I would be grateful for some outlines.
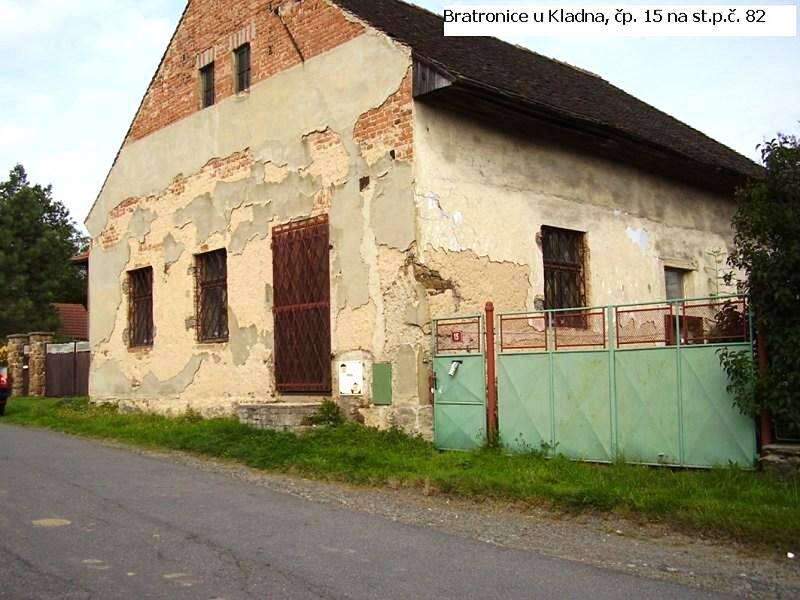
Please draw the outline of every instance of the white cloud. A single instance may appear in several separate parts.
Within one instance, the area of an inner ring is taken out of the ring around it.
[[[76,220],[82,222],[95,198],[183,8],[183,0],[118,0],[113,2],[94,0],[0,0],[0,50],[13,53],[14,59],[0,74],[0,179],[17,162],[24,164],[34,182],[53,183],[54,195],[65,203]]]

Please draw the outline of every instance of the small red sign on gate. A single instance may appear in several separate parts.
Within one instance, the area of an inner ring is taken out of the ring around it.
[[[453,331],[452,334],[452,341],[455,343],[461,343],[463,340],[463,333],[460,331]]]

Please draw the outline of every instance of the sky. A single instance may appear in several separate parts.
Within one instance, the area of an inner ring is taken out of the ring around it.
[[[18,163],[24,165],[33,183],[52,184],[55,197],[65,203],[74,219],[81,225],[96,197],[184,7],[185,0],[0,0],[0,54],[6,58],[0,74],[0,180]],[[780,133],[800,134],[800,38],[790,38],[627,38],[623,39],[507,38],[512,42],[588,70],[753,159],[758,159],[757,144]],[[473,1],[416,0],[416,4],[441,13],[443,6],[475,4],[559,4],[553,0]],[[691,4],[791,4],[791,0],[706,2],[695,0]],[[616,5],[610,0],[573,0],[565,4],[575,6]],[[623,5],[660,3],[624,0]]]

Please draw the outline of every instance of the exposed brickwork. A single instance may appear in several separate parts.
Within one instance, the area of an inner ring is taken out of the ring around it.
[[[163,199],[184,194],[188,187],[197,188],[199,193],[207,188],[210,182],[219,182],[232,181],[248,176],[254,163],[254,157],[248,150],[234,153],[227,157],[212,159],[197,173],[190,176],[178,175],[163,192],[157,195],[129,198],[123,201],[110,212],[108,224],[99,237],[99,242],[102,247],[107,249],[118,243],[127,231],[130,218],[140,206],[146,206]],[[145,244],[142,249],[149,247]]]
[[[346,17],[342,11],[325,0],[273,0],[191,0],[183,20],[166,54],[162,65],[154,80],[134,121],[127,142],[139,139],[200,110],[198,60],[211,50],[215,59],[215,98],[218,102],[234,93],[232,41],[242,30],[254,31],[251,43],[252,85],[268,78],[301,62],[295,42],[306,61],[363,33],[362,25]],[[274,12],[273,8],[278,8],[286,27]],[[294,39],[287,33],[287,27]]]
[[[141,200],[141,198],[129,198],[125,200],[112,210],[111,215],[111,219],[116,219],[126,214],[131,214],[135,211]]]
[[[362,154],[368,163],[372,164],[389,152],[394,151],[396,160],[413,160],[413,152],[412,74],[410,68],[397,92],[388,98],[381,106],[363,114],[356,123],[353,134]]]

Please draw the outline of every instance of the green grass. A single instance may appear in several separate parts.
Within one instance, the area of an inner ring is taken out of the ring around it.
[[[471,453],[440,453],[423,440],[410,438],[396,431],[380,432],[352,424],[317,429],[301,435],[252,430],[233,419],[203,420],[191,415],[176,420],[147,414],[122,414],[111,408],[90,406],[85,400],[49,400],[15,399],[8,404],[6,422],[20,425],[42,427],[84,436],[115,440],[145,447],[183,451],[231,460],[262,470],[362,485],[424,487],[442,493],[477,499],[500,499],[525,506],[544,505],[563,510],[611,512],[629,518],[665,523],[679,529],[759,545],[792,547],[800,537],[800,492],[797,480],[784,482],[765,474],[732,469],[701,471],[659,469],[618,464],[609,466],[577,463],[561,458],[547,460],[535,454],[511,456],[497,450],[484,450]]]

